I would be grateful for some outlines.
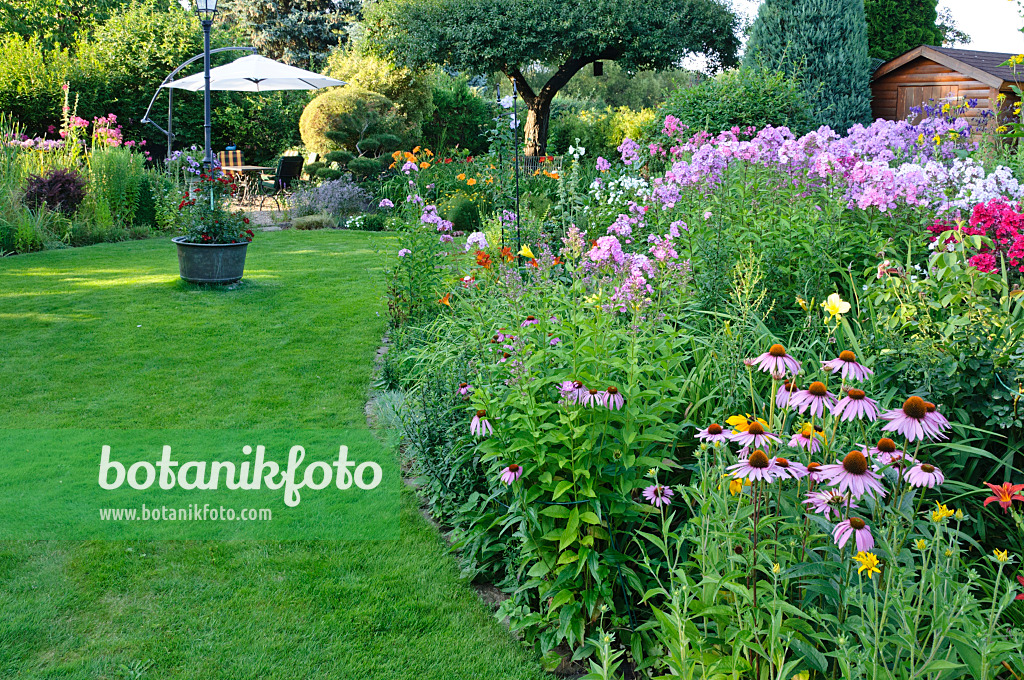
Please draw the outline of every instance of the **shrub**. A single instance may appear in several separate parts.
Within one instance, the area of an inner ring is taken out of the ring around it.
[[[322,212],[337,218],[368,210],[372,201],[370,194],[347,178],[340,178],[326,181],[318,186],[300,190],[293,195],[290,203],[292,217],[302,217]]]
[[[332,151],[343,150],[361,152],[360,142],[375,134],[393,134],[403,131],[408,123],[396,112],[393,102],[382,95],[354,86],[329,90],[313,99],[304,109],[299,124],[302,140],[309,151],[326,154]]]
[[[90,157],[92,185],[97,200],[105,203],[114,222],[119,226],[126,227],[134,223],[136,211],[138,207],[140,190],[145,174],[143,156],[124,148],[105,148],[93,152]]]
[[[326,72],[329,76],[345,81],[350,85],[382,95],[395,104],[396,112],[407,121],[409,138],[402,141],[413,142],[420,134],[421,126],[429,117],[433,109],[433,89],[435,76],[431,69],[410,69],[374,55],[363,54],[353,50],[339,50],[330,55]]]
[[[325,167],[326,167],[325,163],[319,162],[311,162],[305,164],[303,168],[304,172],[308,177],[312,178],[317,177],[318,171]]]
[[[722,73],[695,86],[681,88],[672,93],[659,111],[659,119],[670,114],[689,127],[715,133],[735,127],[786,126],[799,135],[807,132],[815,126],[810,107],[799,81],[778,70],[769,70],[756,67],[744,67]]]
[[[379,174],[383,169],[380,162],[371,158],[362,157],[355,158],[348,163],[348,167],[355,175],[366,178]]]
[[[492,123],[493,112],[490,104],[470,88],[465,77],[453,77],[440,73],[433,90],[434,109],[429,124],[424,126],[423,141],[425,145],[438,150],[457,147],[475,155],[484,153],[487,149],[488,145],[483,133]]]
[[[481,231],[481,218],[478,206],[473,197],[460,193],[453,196],[448,203],[445,211],[446,219],[452,223],[454,231],[461,231],[467,233]]]
[[[379,213],[370,213],[352,217],[348,219],[345,226],[349,229],[365,231],[377,232],[385,230],[387,223],[386,217]]]
[[[316,175],[317,178],[325,181],[332,181],[340,179],[342,176],[342,172],[337,169],[328,167],[324,167],[317,170]]]
[[[54,168],[41,175],[29,175],[25,193],[25,202],[33,208],[44,206],[51,210],[58,211],[66,215],[71,215],[75,213],[85,197],[86,185],[84,178],[75,170],[70,168]]]
[[[295,229],[304,230],[332,229],[337,227],[333,218],[329,215],[325,213],[318,213],[316,214],[294,218],[292,220],[292,225]]]
[[[324,156],[324,160],[328,163],[337,163],[341,165],[345,165],[355,157],[352,153],[345,151],[332,151]]]
[[[609,157],[615,155],[617,147],[626,137],[637,138],[645,127],[649,126],[655,118],[655,112],[650,109],[635,111],[627,107],[620,107],[616,109],[607,108],[603,111],[585,109],[577,113],[573,107],[566,107],[561,113],[553,117],[549,137],[550,150],[556,153],[563,153],[571,146],[578,144],[588,150],[588,154]]]

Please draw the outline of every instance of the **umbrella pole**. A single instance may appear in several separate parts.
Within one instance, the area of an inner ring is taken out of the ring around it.
[[[174,138],[173,131],[173,88],[168,88],[168,114],[167,137],[167,159],[170,160],[173,150],[173,142]]]
[[[211,19],[204,19],[202,23],[204,35],[204,76],[205,80],[204,93],[204,122],[205,144],[205,163],[207,170],[207,174],[212,176],[213,161],[212,150],[211,100],[210,87],[210,36],[212,23]],[[211,183],[210,196],[210,207],[212,211],[215,207],[214,189]]]

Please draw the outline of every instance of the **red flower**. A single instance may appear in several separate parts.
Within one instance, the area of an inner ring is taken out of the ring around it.
[[[553,262],[553,265],[558,265],[562,264],[562,261],[560,257],[556,257]]]
[[[532,266],[536,268],[540,267],[539,266],[536,259],[532,258],[528,260],[528,263]]]
[[[485,269],[490,269],[492,264],[490,255],[484,251],[478,250],[476,253],[476,263],[480,266]]]
[[[510,262],[514,259],[510,247],[506,246],[501,249],[501,255],[505,260],[506,262]]]
[[[1015,576],[1023,588],[1024,586],[1024,576],[1020,575]],[[1024,593],[1020,593],[1013,599],[1018,600],[1024,600]]]
[[[983,505],[986,506],[992,502],[998,502],[1001,507],[1006,513],[1014,501],[1024,502],[1024,495],[1018,493],[1024,489],[1024,484],[1015,485],[1005,482],[998,486],[987,482],[984,483],[992,490],[994,495],[985,499]]]
[[[449,158],[445,158],[443,162],[445,163],[443,164],[449,164],[453,162],[453,159]]]
[[[249,224],[250,222],[249,218],[243,217],[243,223],[245,224]]]
[[[466,160],[467,163],[472,163],[474,159],[474,157],[472,156],[468,156]]]

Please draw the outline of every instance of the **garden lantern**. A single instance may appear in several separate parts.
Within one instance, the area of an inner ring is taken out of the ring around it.
[[[204,162],[208,174],[212,169],[213,165],[211,124],[210,65],[210,37],[212,24],[217,8],[217,0],[196,0],[196,12],[202,24],[204,36],[204,74],[205,78],[204,99],[204,120],[205,154]]]

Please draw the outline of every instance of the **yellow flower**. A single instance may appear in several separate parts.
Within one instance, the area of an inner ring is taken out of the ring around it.
[[[781,569],[781,568],[779,563],[773,563],[772,568],[772,573],[776,575],[780,573]]]
[[[396,151],[390,156],[394,159],[393,160],[397,161],[403,157],[403,152],[399,150],[400,151]]]
[[[420,152],[421,148],[418,144],[413,150],[413,153],[416,154]]]
[[[801,296],[796,296],[796,302],[804,311],[808,311],[808,304]]]
[[[657,472],[656,468],[650,468],[648,471],[648,476],[654,477],[657,473]]]
[[[535,259],[535,256],[532,251],[528,245],[524,245],[518,253],[518,255],[531,259]]]
[[[729,493],[734,496],[742,492],[744,486],[750,486],[751,482],[745,478],[733,478],[729,484]]]
[[[875,555],[871,552],[859,551],[852,559],[861,565],[858,569],[858,575],[866,571],[870,579],[874,573],[881,573],[881,569],[878,569],[879,561]]]
[[[467,184],[468,186],[472,186],[476,184],[477,180],[475,178],[471,178],[467,180]]]
[[[914,547],[919,550],[922,551],[926,550],[928,546],[927,542],[923,539],[917,539],[914,543]]]
[[[726,420],[726,423],[732,427],[735,433],[746,432],[753,421],[749,419],[753,417],[749,414],[732,416]],[[768,429],[768,422],[760,418],[756,418],[756,421],[761,424],[763,428]]]
[[[1009,556],[1007,550],[1002,550],[994,549],[993,553],[996,560],[1001,563],[1005,563],[1009,561]]]
[[[821,305],[823,309],[829,313],[830,319],[838,317],[850,311],[851,305],[842,299],[838,293],[832,293]]]
[[[924,135],[925,134],[921,133],[918,138],[918,143],[924,143]]]
[[[941,136],[939,135],[935,135],[933,139],[934,143],[937,145],[941,143]]]
[[[936,523],[942,522],[946,519],[954,515],[954,511],[949,509],[945,504],[941,504],[936,500],[937,509],[932,512],[931,517],[932,521]]]
[[[950,110],[950,105],[949,103],[945,103],[942,107],[942,109],[941,109],[943,113],[948,113]]]
[[[1007,126],[1003,125],[1001,125],[997,127],[997,132],[999,133],[1003,133],[1007,132]]]
[[[957,509],[954,515],[954,519],[959,522],[959,521],[963,521],[963,520],[965,516],[962,510],[961,509]]]
[[[1006,95],[1005,93],[1001,93],[996,97],[997,102],[1002,102],[1006,99]]]

